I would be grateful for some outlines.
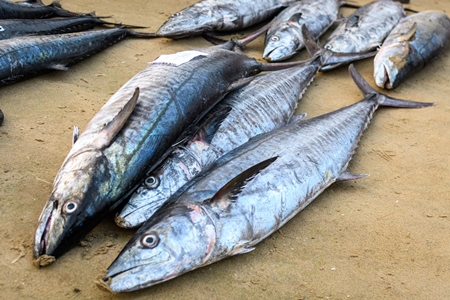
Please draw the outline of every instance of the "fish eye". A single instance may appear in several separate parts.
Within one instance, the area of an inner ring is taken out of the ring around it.
[[[172,14],[171,18],[172,17],[177,17],[181,15],[181,12],[179,12]]]
[[[152,233],[152,234],[145,235],[141,240],[141,242],[144,247],[152,249],[153,248],[157,246],[159,242],[159,237],[155,234]]]
[[[144,182],[145,186],[149,189],[154,189],[158,187],[160,183],[160,181],[158,177],[154,175],[150,175],[152,176],[147,177]]]
[[[269,39],[273,42],[275,42],[279,41],[280,38],[276,35],[273,36]]]
[[[72,201],[65,203],[64,209],[65,213],[69,213],[68,214],[72,213],[76,210],[78,205],[76,205],[78,204]]]

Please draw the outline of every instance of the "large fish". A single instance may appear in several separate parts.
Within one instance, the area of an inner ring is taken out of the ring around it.
[[[430,10],[414,14],[402,19],[388,36],[374,59],[374,77],[376,85],[383,88],[391,89],[397,86],[409,75],[413,72],[422,68],[426,63],[435,58],[443,51],[450,41],[450,19],[444,12]]]
[[[70,33],[42,36],[30,36],[18,37],[0,41],[0,86],[12,83],[48,70],[68,70],[68,65],[75,63],[88,57],[122,40],[127,36],[140,37],[153,37],[153,34],[135,32],[125,28],[114,28],[110,29],[97,30],[77,33]]]
[[[99,284],[115,292],[126,292],[148,287],[233,255],[245,253],[253,250],[255,245],[278,229],[305,207],[330,185],[336,181],[357,179],[366,175],[353,175],[346,169],[362,135],[378,106],[407,107],[415,108],[433,105],[433,103],[424,103],[395,99],[379,93],[369,86],[351,66],[352,77],[365,95],[364,99],[354,104],[315,118],[293,122],[282,128],[258,136],[220,158],[212,169],[196,178],[179,197],[162,207],[156,216],[145,223],[136,233],[108,269],[106,276]]]
[[[226,31],[242,29],[271,18],[282,9],[297,0],[266,0],[262,1],[240,0],[202,0],[170,16],[161,27],[157,30],[156,34],[160,36],[176,39],[195,35],[199,35],[203,33],[217,31]]]
[[[309,49],[313,57],[309,63],[284,70],[276,71],[259,76],[246,86],[227,95],[223,101],[216,107],[203,128],[187,143],[178,147],[171,154],[159,167],[149,174],[141,185],[128,201],[116,218],[116,222],[119,226],[127,228],[139,226],[148,219],[180,188],[200,172],[206,169],[222,155],[246,142],[252,137],[285,125],[296,109],[298,100],[302,95],[321,67],[330,61],[338,59],[348,61],[366,57],[366,55],[358,55],[338,56],[330,51],[319,49],[317,45],[309,44]]]
[[[316,39],[322,35],[337,19],[339,8],[342,3],[340,0],[301,0],[291,5],[280,13],[275,19],[267,32],[265,40],[265,48],[263,54],[263,58],[270,61],[278,61],[287,59],[294,55],[296,52],[304,47],[304,40],[301,31],[302,24],[307,26],[312,38]]]
[[[43,35],[67,33],[87,30],[99,25],[113,25],[120,26],[120,24],[108,22],[91,15],[85,15],[85,16],[62,18],[40,19],[6,19],[0,20],[0,40],[8,39],[19,36],[32,35]]]
[[[378,48],[394,27],[405,15],[404,8],[400,2],[389,0],[379,0],[367,4],[359,8],[353,13],[333,31],[326,41],[324,47],[334,52],[345,53],[365,52]],[[340,65],[326,66],[324,70],[333,68]]]
[[[98,224],[108,212],[115,209],[145,174],[150,166],[157,163],[168,149],[180,138],[181,134],[228,92],[244,82],[249,81],[248,77],[264,70],[284,68],[293,64],[262,64],[238,51],[234,51],[235,43],[231,41],[225,45],[181,52],[169,55],[161,55],[145,69],[133,77],[113,95],[88,124],[83,133],[75,136],[73,146],[55,178],[52,193],[40,216],[35,236],[34,253],[36,266],[44,265],[69,249],[82,237]]]
[[[75,13],[62,9],[60,4],[56,1],[48,5],[44,5],[41,0],[33,0],[21,1],[15,2],[7,0],[0,0],[0,19],[23,19],[44,18],[57,17],[55,16],[64,17],[68,17],[79,16],[79,14]]]

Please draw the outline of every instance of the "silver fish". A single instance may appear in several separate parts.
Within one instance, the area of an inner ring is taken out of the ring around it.
[[[411,15],[401,20],[388,36],[374,59],[374,77],[376,85],[383,88],[391,89],[397,86],[409,75],[413,72],[422,68],[428,62],[436,57],[443,51],[450,41],[450,19],[445,13],[438,11],[430,10]]]
[[[304,40],[301,31],[301,25],[303,24],[307,26],[312,38],[317,39],[336,21],[341,1],[337,0],[302,0],[291,5],[280,13],[275,19],[267,32],[265,40],[265,48],[263,54],[263,58],[269,61],[278,61],[287,59],[295,54],[296,52],[304,47]]]
[[[270,235],[303,209],[331,184],[339,180],[352,180],[366,176],[352,174],[347,171],[348,165],[362,135],[379,105],[398,107],[421,107],[433,105],[433,103],[421,103],[391,98],[377,92],[351,67],[351,75],[365,95],[364,99],[352,105],[312,119],[293,122],[282,128],[258,136],[220,158],[212,169],[198,177],[177,199],[162,208],[156,217],[149,220],[139,229],[108,269],[106,276],[99,284],[115,292],[126,292],[148,287],[233,255],[245,253],[253,250],[255,245]]]
[[[367,4],[359,8],[353,13],[333,31],[326,41],[323,47],[332,51],[342,53],[347,53],[366,52],[375,49],[381,45],[383,41],[394,27],[405,14],[403,6],[398,2],[390,0],[379,0]],[[339,66],[339,64],[326,66],[323,70],[328,70]]]
[[[292,64],[267,65],[234,50],[235,43],[231,41],[225,45],[181,52],[169,55],[161,55],[146,68],[131,79],[114,94],[93,118],[82,133],[76,138],[72,148],[55,178],[52,193],[40,216],[35,236],[34,253],[36,266],[46,264],[47,258],[60,255],[69,249],[82,237],[98,224],[108,212],[116,208],[149,170],[149,166],[156,164],[165,154],[167,150],[181,138],[182,133],[223,97],[229,91],[248,81],[247,77],[264,70],[283,68]]]
[[[129,36],[150,38],[155,36],[151,34],[135,32],[125,28],[113,28],[86,32],[58,34],[43,36],[29,36],[17,37],[0,41],[0,85],[6,85],[38,74],[50,70],[68,70],[68,65],[78,62],[91,56],[105,49]]]
[[[202,0],[170,16],[162,26],[157,30],[156,34],[160,36],[176,39],[214,31],[226,31],[242,29],[271,18],[283,8],[297,0],[268,0],[260,1],[238,0]]]

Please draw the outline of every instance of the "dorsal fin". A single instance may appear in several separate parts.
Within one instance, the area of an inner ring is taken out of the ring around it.
[[[254,179],[256,175],[273,163],[278,157],[278,156],[268,159],[263,161],[249,168],[235,177],[222,187],[210,200],[210,202],[219,202],[225,204],[225,205],[221,207],[228,207],[229,202],[236,200],[238,195],[240,194],[247,183]]]
[[[109,123],[105,124],[98,134],[95,143],[98,149],[103,149],[109,145],[128,119],[135,107],[139,96],[139,88],[136,88],[132,96],[117,114]]]

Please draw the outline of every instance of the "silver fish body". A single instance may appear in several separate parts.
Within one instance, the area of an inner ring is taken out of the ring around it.
[[[82,60],[122,40],[128,36],[141,36],[145,37],[148,35],[139,33],[123,28],[107,29],[84,32],[59,34],[44,36],[27,36],[8,39],[0,41],[0,85],[6,85],[49,70],[67,70],[67,66]]]
[[[238,0],[202,0],[174,14],[157,30],[156,34],[160,36],[176,39],[201,34],[205,32],[218,31],[225,31],[242,29],[266,20],[270,18],[290,3],[294,2],[294,0],[268,0],[260,1]]]
[[[357,53],[369,51],[379,47],[394,27],[405,15],[404,8],[400,2],[389,0],[379,0],[367,4],[359,8],[353,13],[333,31],[324,44],[324,48],[328,49],[334,52],[343,53]],[[324,67],[323,70],[331,69],[340,65],[338,64]]]
[[[226,45],[160,56],[145,69],[132,78],[113,95],[93,118],[75,142],[59,171],[55,179],[52,193],[40,216],[35,236],[34,253],[35,258],[43,257],[60,255],[66,251],[100,222],[105,215],[119,204],[131,188],[137,185],[150,166],[158,161],[168,148],[175,143],[185,129],[197,120],[200,114],[211,107],[241,79],[259,71],[260,63],[240,53],[229,50]]]
[[[202,171],[206,169],[225,153],[243,144],[256,135],[270,131],[285,125],[291,117],[297,106],[297,102],[311,82],[326,58],[318,56],[307,64],[279,71],[271,72],[257,77],[246,86],[229,94],[214,108],[214,112],[220,111],[225,108],[232,108],[209,137],[201,132],[185,145],[177,149],[164,161],[162,165],[151,173],[140,187],[132,196],[116,219],[119,226],[127,228],[139,226],[152,216],[178,189]],[[325,56],[329,56],[328,52]]]
[[[150,286],[171,279],[184,273],[236,254],[252,251],[254,246],[279,228],[305,207],[325,189],[335,181],[360,178],[362,175],[353,175],[347,172],[347,167],[359,140],[378,106],[383,104],[387,97],[372,90],[365,92],[366,98],[359,102],[328,114],[304,121],[293,122],[282,128],[258,136],[221,157],[212,169],[195,178],[186,190],[140,228],[108,269],[106,277],[103,282],[109,289],[115,292],[131,291]],[[418,107],[428,104],[420,103]]]
[[[304,40],[301,31],[301,27],[303,24],[307,26],[311,36],[314,40],[321,36],[333,23],[337,18],[338,13],[341,2],[338,0],[303,0],[292,4],[278,15],[267,32],[265,40],[265,46],[263,54],[263,58],[270,61],[278,61],[287,59],[294,55],[296,52],[304,47]]]
[[[391,89],[397,86],[408,76],[413,72],[422,68],[428,62],[436,57],[443,51],[450,41],[450,18],[444,13],[439,11],[429,10],[411,15],[401,20],[388,36],[374,59],[374,77],[376,85],[383,88]]]
[[[0,20],[0,40],[8,39],[19,36],[34,35],[43,35],[67,33],[87,30],[99,25],[111,24],[112,25],[118,25],[120,24],[111,23],[100,19],[90,15],[66,18],[36,19],[6,19]]]

